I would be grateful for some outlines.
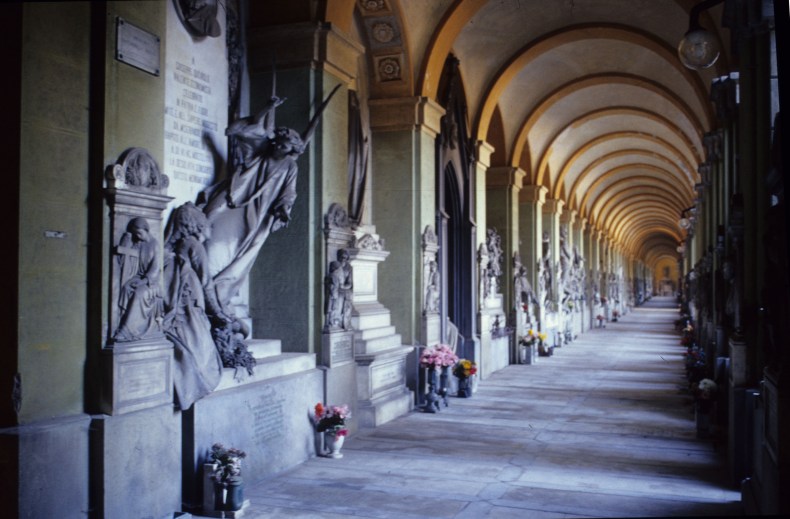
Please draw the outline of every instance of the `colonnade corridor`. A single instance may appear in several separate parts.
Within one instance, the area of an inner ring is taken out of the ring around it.
[[[589,331],[534,365],[512,365],[481,382],[471,399],[450,398],[449,406],[434,414],[415,412],[380,427],[348,438],[341,459],[314,458],[294,469],[244,491],[252,504],[244,517],[398,517],[511,518],[705,516],[741,515],[740,493],[727,485],[727,468],[722,446],[717,453],[713,439],[697,439],[691,396],[685,390],[683,351],[673,321],[679,317],[673,298],[656,298],[617,321]]]

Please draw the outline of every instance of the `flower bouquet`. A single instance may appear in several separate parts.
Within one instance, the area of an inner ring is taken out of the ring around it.
[[[345,427],[345,420],[351,415],[347,405],[337,406],[325,406],[319,402],[314,406],[314,416],[317,432],[326,432],[332,435],[345,436],[349,432]]]
[[[470,382],[470,378],[477,373],[477,367],[475,362],[467,359],[460,359],[453,369],[453,373],[459,380],[457,396],[459,397],[466,398],[470,397],[472,393]]]
[[[335,406],[325,406],[320,402],[314,406],[314,420],[317,432],[324,433],[324,440],[329,451],[321,455],[333,458],[341,458],[343,455],[339,452],[349,431],[345,427],[345,420],[350,417],[350,412],[347,405]]]
[[[428,376],[427,380],[429,388],[426,398],[426,403],[423,409],[427,412],[434,413],[439,410],[440,401],[444,401],[446,407],[448,405],[447,396],[448,391],[447,386],[447,382],[449,367],[455,365],[458,361],[458,357],[448,345],[442,344],[438,344],[434,347],[426,347],[422,352],[420,356],[420,365],[428,370]],[[441,368],[441,381],[437,381],[437,371]]]
[[[434,347],[428,347],[424,349],[420,357],[420,362],[421,366],[430,369],[436,369],[442,367],[447,367],[452,366],[458,362],[458,357],[447,344],[439,344]]]
[[[247,456],[245,452],[235,448],[226,448],[220,443],[216,443],[212,446],[211,461],[214,467],[209,477],[214,481],[215,499],[215,510],[237,511],[243,506],[243,496],[241,472],[241,460]]]

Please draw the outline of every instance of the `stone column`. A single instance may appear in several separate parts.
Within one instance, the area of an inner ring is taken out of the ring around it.
[[[541,258],[543,206],[546,199],[547,189],[542,186],[529,185],[522,188],[519,193],[519,249],[523,265],[527,268],[529,279],[533,289],[537,291],[538,283],[537,273],[538,269],[538,262]]]
[[[548,233],[550,247],[549,252],[551,260],[552,280],[551,292],[553,295],[552,299],[548,304],[548,308],[543,309],[545,319],[541,319],[541,326],[544,331],[549,334],[548,340],[551,345],[560,346],[562,342],[561,334],[564,327],[562,316],[559,306],[561,299],[559,292],[559,274],[558,269],[560,248],[559,243],[560,219],[565,201],[553,199],[547,199],[543,207],[542,231]]]
[[[297,196],[288,227],[272,234],[262,248],[250,275],[250,305],[254,337],[283,338],[282,347],[285,352],[319,352],[322,322],[323,272],[324,261],[315,261],[325,256],[321,233],[323,216],[332,203],[348,199],[348,160],[347,135],[349,104],[347,86],[353,84],[362,47],[327,24],[294,24],[250,29],[248,47],[250,113],[256,113],[271,96],[273,85],[272,62],[276,67],[276,95],[288,98],[276,113],[276,125],[289,127],[302,134],[307,128],[316,108],[337,85],[342,85],[323,112],[306,150],[298,160]]]
[[[372,138],[376,145],[371,164],[376,178],[372,190],[374,220],[379,233],[386,237],[388,248],[399,251],[379,272],[379,289],[382,303],[392,309],[392,318],[407,345],[419,340],[422,320],[422,296],[419,290],[404,291],[404,280],[409,280],[417,288],[423,284],[421,235],[426,226],[436,224],[436,139],[440,126],[440,119],[444,111],[439,105],[425,98],[407,97],[369,100]]]
[[[487,225],[497,230],[501,238],[501,244],[504,260],[502,264],[502,279],[501,290],[503,297],[504,308],[512,309],[514,305],[513,285],[511,281],[513,277],[512,253],[519,249],[519,197],[525,172],[521,169],[509,167],[488,168],[486,176],[486,192],[488,204],[486,214]]]

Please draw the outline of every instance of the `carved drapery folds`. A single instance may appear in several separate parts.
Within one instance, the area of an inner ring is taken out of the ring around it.
[[[351,318],[353,294],[353,270],[349,262],[350,257],[347,249],[341,248],[336,251],[336,260],[330,261],[325,278],[325,323],[324,328],[325,332],[342,330],[346,331],[351,330]]]
[[[428,225],[425,229],[422,236],[423,266],[423,315],[434,314],[438,314],[440,309],[441,285],[441,276],[437,262],[437,253],[439,249],[437,236],[432,226]]]
[[[160,237],[162,233],[162,212],[171,198],[165,195],[169,182],[168,177],[161,172],[154,158],[144,148],[130,148],[123,153],[115,164],[107,168],[105,175],[107,187],[105,191],[110,209],[111,221],[112,260],[110,264],[110,303],[107,334],[108,343],[133,341],[162,336],[161,261]]]
[[[513,271],[514,299],[515,311],[524,311],[527,315],[527,322],[532,323],[536,321],[536,310],[535,306],[540,304],[529,280],[527,268],[522,264],[519,252],[515,251],[513,255]]]
[[[553,301],[553,268],[551,256],[550,241],[549,233],[544,231],[542,239],[542,256],[538,263],[538,273],[539,287],[541,306],[546,309],[549,309]]]

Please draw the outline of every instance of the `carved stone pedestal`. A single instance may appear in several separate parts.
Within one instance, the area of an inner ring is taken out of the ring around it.
[[[376,427],[408,412],[413,408],[414,394],[406,387],[406,357],[415,348],[402,345],[401,337],[390,323],[390,311],[377,300],[377,267],[389,255],[372,227],[357,228],[352,246],[348,248],[354,273],[354,307],[352,315],[352,327],[354,331],[354,348],[356,364],[357,392],[357,415],[359,427]]]
[[[477,321],[477,326],[480,333],[481,350],[480,369],[481,379],[485,379],[494,372],[503,368],[509,364],[510,353],[508,336],[500,333],[504,331],[506,320],[503,310],[501,294],[492,294],[484,300],[484,307],[478,312]]]
[[[426,346],[435,346],[441,342],[441,335],[440,318],[439,314],[428,314],[422,316],[422,325],[421,336]]]
[[[161,405],[170,405],[173,401],[173,345],[162,336],[161,338],[122,343],[104,348],[101,353],[103,376],[102,398],[101,403],[102,411],[109,415],[117,415]]]

